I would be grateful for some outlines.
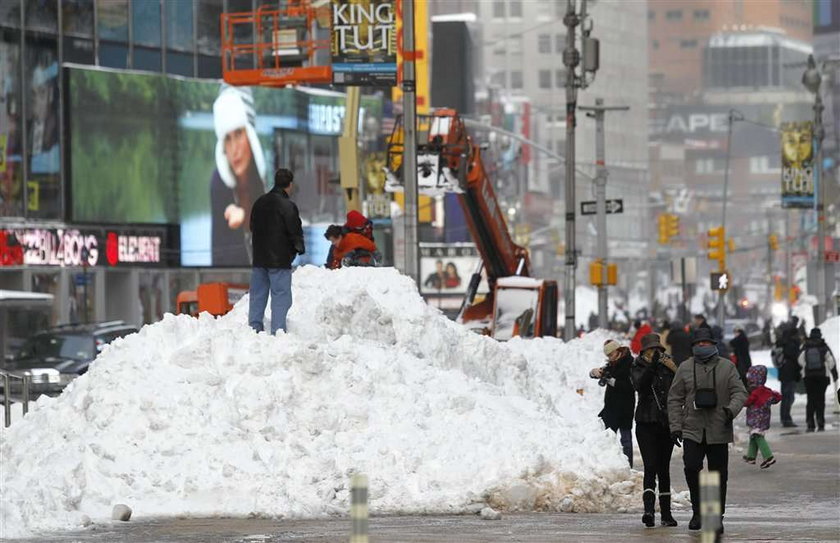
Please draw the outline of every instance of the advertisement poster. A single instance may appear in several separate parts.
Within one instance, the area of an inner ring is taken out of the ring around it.
[[[449,294],[462,295],[466,293],[471,277],[475,270],[480,258],[475,245],[471,243],[452,243],[446,244],[420,243],[420,293],[424,295],[445,295]],[[478,289],[479,294],[488,292],[486,280],[482,279]]]
[[[21,151],[22,125],[20,111],[19,45],[0,41],[0,216],[23,216],[22,164]]]
[[[295,199],[304,222],[322,222],[343,216],[343,198],[333,180],[338,173],[336,137],[340,135],[343,124],[345,95],[326,90],[234,87],[213,82],[151,74],[118,73],[88,69],[69,68],[71,217],[73,221],[146,224],[181,224],[181,265],[189,266],[249,267],[251,259],[248,220],[252,203],[273,185],[273,173],[277,167],[289,167],[295,175]],[[379,131],[369,120],[381,116],[381,97],[367,96],[362,99],[360,115],[360,137],[366,137],[368,129]]]
[[[367,86],[392,86],[396,85],[397,61],[397,39],[394,0],[333,0],[332,5],[331,48],[332,56],[333,83],[338,85]]]
[[[811,121],[794,123],[783,123],[781,135],[782,173],[782,188],[781,192],[783,208],[814,208],[815,180],[813,134],[813,125]]]

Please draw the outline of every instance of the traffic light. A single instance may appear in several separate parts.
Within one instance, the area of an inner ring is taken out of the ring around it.
[[[669,240],[668,233],[668,214],[660,214],[657,219],[658,225],[658,244],[668,244]]]
[[[679,236],[679,217],[676,215],[666,213],[658,215],[658,242],[661,244],[669,244],[672,238]]]
[[[708,234],[707,247],[709,250],[706,255],[710,260],[717,261],[719,270],[722,271],[726,269],[726,244],[725,229],[721,226],[708,229],[707,236]]]
[[[778,240],[778,236],[775,234],[770,234],[768,239],[771,251],[777,251],[779,248]]]
[[[678,237],[680,232],[680,221],[679,216],[672,214],[666,214],[666,219],[667,231],[669,238]]]

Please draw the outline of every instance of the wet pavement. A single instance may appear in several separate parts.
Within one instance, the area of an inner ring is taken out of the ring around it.
[[[840,542],[840,422],[836,413],[826,414],[830,425],[824,433],[804,433],[804,425],[796,429],[772,428],[767,437],[778,463],[765,471],[742,462],[743,448],[739,442],[730,452],[730,479],[724,541]],[[473,515],[455,516],[409,516],[375,517],[370,520],[370,543],[455,543],[644,542],[699,541],[698,533],[687,531],[688,510],[677,510],[674,515],[681,524],[675,528],[644,528],[640,521],[641,513],[611,514],[505,514],[499,521],[484,521]],[[23,540],[6,540],[21,543],[277,543],[345,543],[349,540],[350,522],[348,518],[312,520],[238,519],[209,518],[193,519],[151,519],[139,517],[130,522],[95,526],[84,531],[56,534]],[[684,491],[681,450],[677,449],[672,464],[672,481],[676,490]],[[802,422],[804,407],[800,401],[793,411],[795,419]]]

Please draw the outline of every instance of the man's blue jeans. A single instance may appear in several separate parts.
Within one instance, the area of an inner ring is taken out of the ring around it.
[[[249,295],[249,324],[255,331],[259,332],[264,330],[263,320],[268,299],[270,292],[271,298],[271,333],[273,334],[279,329],[286,330],[286,320],[287,314],[292,304],[292,292],[291,288],[292,270],[288,269],[253,267],[252,271]]]

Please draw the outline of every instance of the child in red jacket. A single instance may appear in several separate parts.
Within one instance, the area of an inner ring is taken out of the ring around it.
[[[760,451],[764,460],[759,467],[765,469],[773,465],[776,461],[764,436],[765,432],[769,429],[771,414],[770,405],[781,402],[781,394],[765,386],[767,371],[766,366],[758,365],[749,368],[746,377],[751,392],[745,404],[747,409],[746,420],[751,435],[747,454],[743,458],[747,463],[755,464],[757,452]]]

